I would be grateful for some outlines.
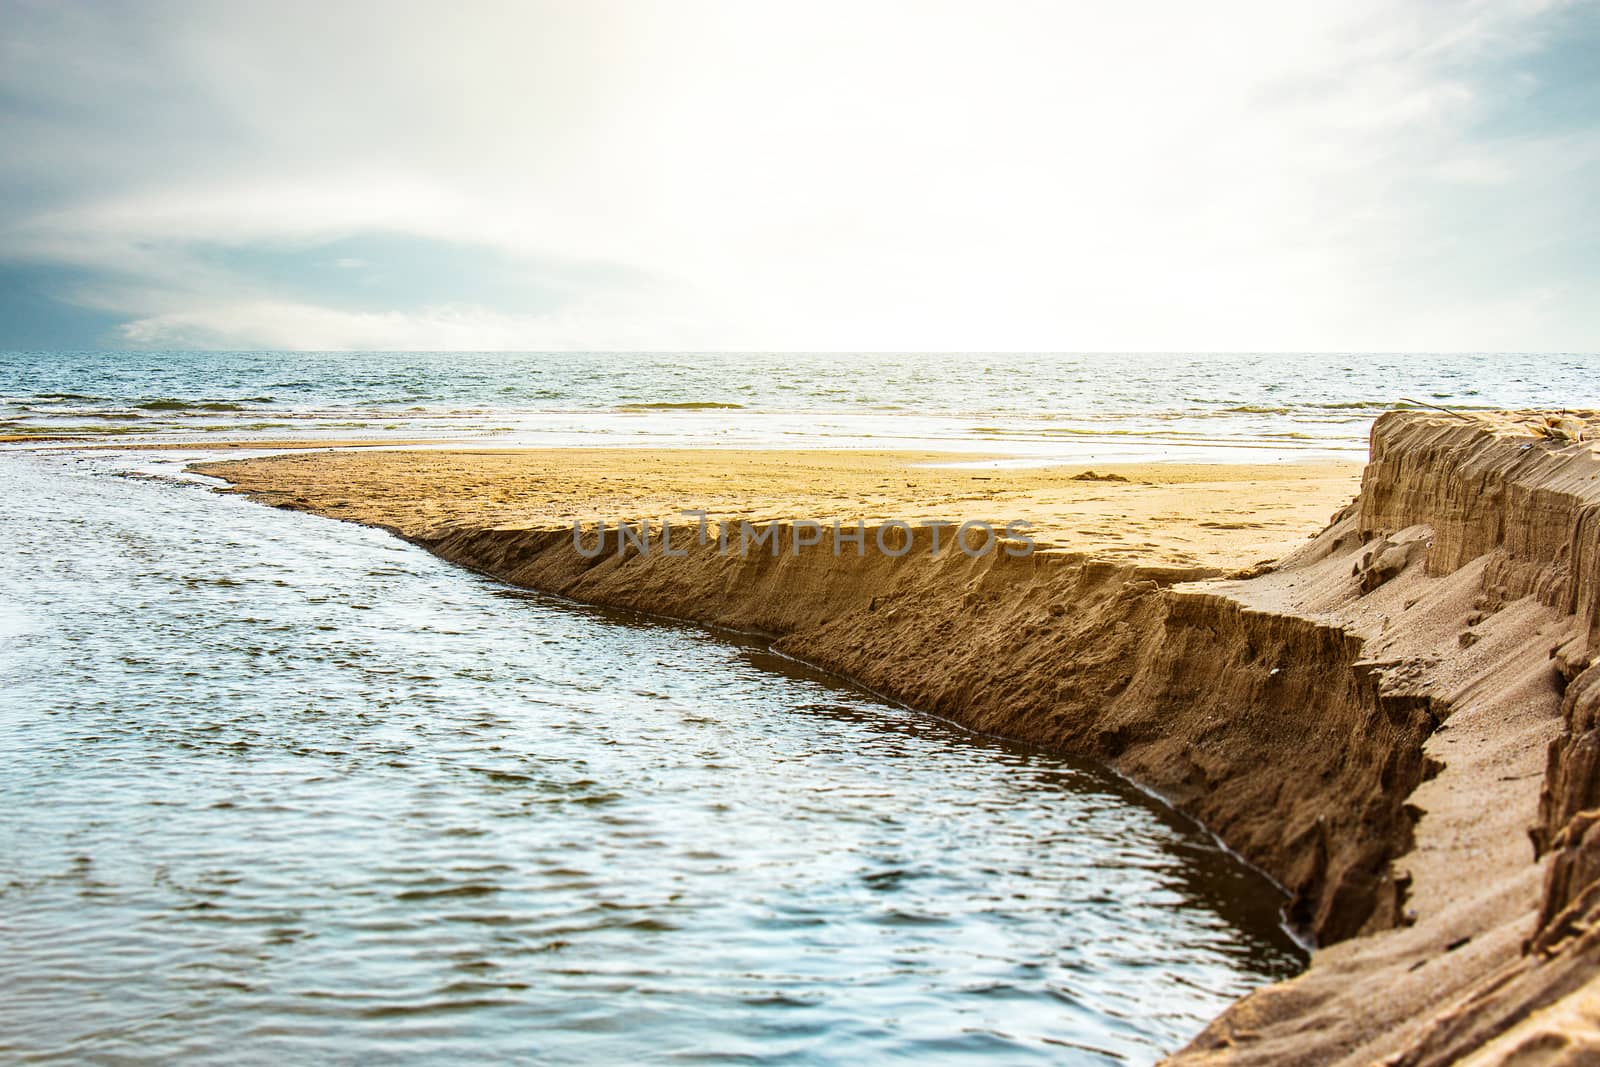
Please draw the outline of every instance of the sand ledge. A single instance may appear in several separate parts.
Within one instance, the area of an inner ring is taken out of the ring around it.
[[[979,730],[1100,757],[1194,815],[1294,893],[1294,916],[1324,944],[1305,975],[1245,997],[1174,1058],[1174,1063],[1450,1063],[1469,1053],[1502,1063],[1533,1047],[1579,1062],[1594,1041],[1600,983],[1600,759],[1600,675],[1588,668],[1600,614],[1600,461],[1587,446],[1533,442],[1516,420],[1398,413],[1379,418],[1359,501],[1275,569],[1245,579],[1212,560],[1047,550],[1029,557],[791,555],[738,557],[691,545],[685,559],[574,553],[569,527],[508,517],[394,512],[394,486],[361,493],[348,478],[315,492],[305,488],[306,457],[201,467],[273,503],[384,525],[444,557],[515,583],[581,600],[770,634],[777,649]]]

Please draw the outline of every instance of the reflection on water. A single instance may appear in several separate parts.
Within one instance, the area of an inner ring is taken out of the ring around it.
[[[628,622],[509,590],[450,567],[380,532],[269,509],[190,486],[114,476],[112,458],[0,456],[6,506],[0,570],[0,1053],[14,1060],[179,1062],[862,1062],[879,1059],[1145,1063],[1179,1044],[1233,996],[1301,965],[1276,923],[1277,893],[1185,824],[1094,768],[976,737],[695,628]]]

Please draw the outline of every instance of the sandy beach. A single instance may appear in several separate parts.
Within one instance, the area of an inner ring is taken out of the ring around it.
[[[1009,466],[1006,461],[940,453],[821,450],[792,451],[452,448],[423,450],[336,450],[196,467],[200,473],[215,473],[267,502],[388,527],[413,535],[449,523],[559,527],[645,518],[691,522],[678,514],[683,509],[705,510],[713,519],[853,521],[1027,521],[1038,546],[1088,554],[1104,559],[1234,570],[1276,559],[1325,526],[1331,513],[1349,503],[1359,487],[1360,464],[1288,461],[1256,464],[1184,464]]]

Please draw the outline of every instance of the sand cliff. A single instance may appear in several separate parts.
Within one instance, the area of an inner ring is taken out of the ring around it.
[[[575,550],[571,529],[547,521],[419,508],[397,481],[352,477],[354,459],[336,454],[208,465],[204,470],[274,503],[385,525],[446,558],[519,584],[603,605],[635,609],[768,634],[777,648],[977,729],[1100,757],[1192,814],[1291,891],[1293,920],[1322,945],[1305,975],[1245,997],[1174,1058],[1174,1063],[1312,1063],[1581,1062],[1600,1045],[1600,673],[1588,665],[1600,628],[1600,460],[1587,445],[1541,441],[1514,415],[1466,419],[1398,412],[1378,419],[1359,499],[1275,568],[1220,567],[1174,554],[1143,563],[1137,552],[1073,551],[1065,538],[1032,555],[834,554],[828,542],[791,552],[793,527],[776,523],[786,551],[723,554],[686,524],[674,530],[675,557],[610,545],[592,559]],[[367,453],[358,462],[396,467],[420,459]]]

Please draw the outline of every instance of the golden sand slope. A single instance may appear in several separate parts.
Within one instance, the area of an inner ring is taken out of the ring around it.
[[[335,452],[241,461],[196,468],[225,478],[267,502],[390,527],[412,536],[447,522],[567,526],[573,521],[677,518],[680,509],[702,509],[716,518],[847,520],[1027,520],[1038,542],[1111,559],[1235,569],[1276,558],[1322,527],[1357,491],[1360,466],[1352,463],[1164,464],[970,469],[971,456],[915,452],[586,449],[477,449]],[[1085,480],[1089,473],[1121,480]]]

